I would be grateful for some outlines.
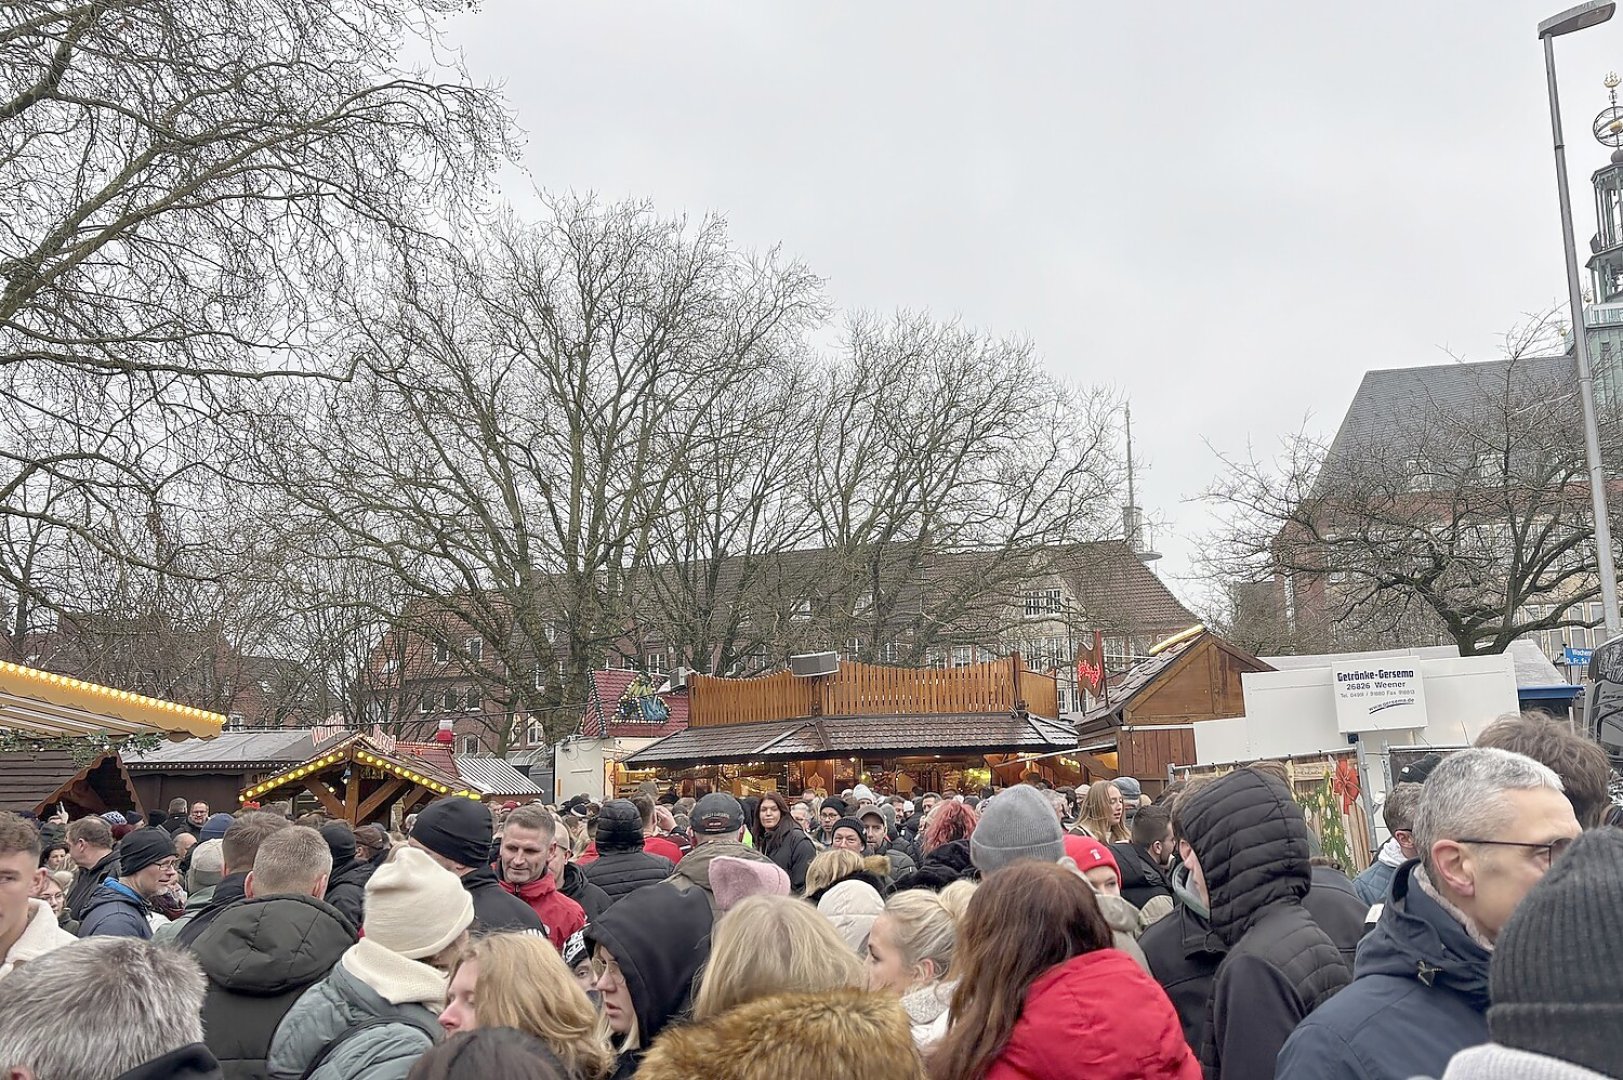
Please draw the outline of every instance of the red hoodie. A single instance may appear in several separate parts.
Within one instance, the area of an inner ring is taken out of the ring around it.
[[[644,840],[644,851],[651,854],[663,856],[667,858],[674,864],[680,861],[684,853],[673,841],[663,836],[646,836]]]
[[[1082,954],[1041,974],[1028,990],[1023,1010],[1002,1052],[985,1075],[989,1080],[1201,1080],[1202,1070],[1185,1040],[1177,1015],[1160,985],[1124,952],[1111,948]]]
[[[535,913],[547,928],[551,942],[561,952],[568,939],[587,925],[584,910],[577,902],[558,891],[556,879],[549,873],[539,879],[520,885],[502,881],[502,888],[524,901]]]

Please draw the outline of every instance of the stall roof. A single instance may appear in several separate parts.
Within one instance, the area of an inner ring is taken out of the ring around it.
[[[304,761],[313,755],[315,746],[310,730],[279,729],[262,731],[224,732],[211,739],[190,739],[168,744],[148,752],[131,752],[124,755],[126,766],[133,771],[235,771],[259,768],[271,768]]]
[[[1033,715],[966,714],[808,717],[687,729],[667,736],[625,758],[627,766],[706,764],[723,764],[759,760],[812,759],[874,753],[1006,752],[1067,749],[1076,746],[1075,733],[1068,724]]]
[[[227,718],[223,715],[8,662],[0,662],[0,728],[43,738],[78,737],[106,732],[115,735],[151,734],[188,735],[209,738],[219,734]]]
[[[475,788],[485,795],[532,796],[544,794],[543,790],[505,760],[497,758],[458,756],[455,761],[456,769],[464,783]]]
[[[41,812],[57,801],[65,801],[81,812],[100,812],[104,809],[126,810],[138,807],[139,803],[116,754],[103,754],[83,762],[75,761],[67,751],[52,751],[12,753],[0,757],[0,810]],[[100,795],[100,799],[87,803],[77,796],[86,792],[79,790],[81,784]]]

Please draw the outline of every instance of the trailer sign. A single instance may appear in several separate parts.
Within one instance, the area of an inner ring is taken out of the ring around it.
[[[1357,661],[1332,665],[1333,680],[1338,730],[1345,734],[1368,731],[1424,728],[1428,722],[1423,680],[1416,659],[1399,657],[1372,661]]]

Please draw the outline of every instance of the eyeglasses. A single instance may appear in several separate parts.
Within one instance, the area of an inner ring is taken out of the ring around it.
[[[178,859],[170,858],[161,861],[155,865],[159,869],[166,872],[176,871],[178,868]]]
[[[617,962],[613,959],[605,960],[594,956],[590,962],[591,970],[595,980],[601,980],[607,975],[612,974],[612,982],[622,984],[624,980],[623,974]]]
[[[1548,867],[1571,846],[1574,838],[1564,837],[1545,843],[1459,838],[1457,843],[1515,847],[1527,849],[1542,853],[1542,861]]]

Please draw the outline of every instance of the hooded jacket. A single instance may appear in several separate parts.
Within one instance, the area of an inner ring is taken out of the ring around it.
[[[92,896],[80,925],[79,938],[89,938],[95,936],[118,936],[151,940],[153,932],[149,917],[153,910],[146,901],[119,880],[114,879],[103,883]]]
[[[1413,880],[1418,861],[1407,864],[1396,873],[1382,917],[1359,951],[1353,984],[1308,1018],[1284,1046],[1275,1075],[1292,1080],[1371,1080],[1440,1075],[1456,1052],[1488,1041],[1489,969],[1492,954],[1472,939],[1463,926]]]
[[[1304,902],[1314,920],[1336,945],[1341,952],[1348,969],[1352,971],[1358,949],[1367,931],[1368,906],[1359,898],[1352,881],[1343,872],[1328,866],[1313,866],[1310,892]]]
[[[61,928],[48,903],[35,897],[27,901],[27,921],[20,936],[5,954],[0,954],[0,978],[4,978],[17,968],[54,950],[77,940],[74,935]]]
[[[116,878],[121,871],[118,852],[116,847],[88,870],[79,869],[65,897],[65,907],[74,921],[82,921],[93,895],[103,882],[111,878]]]
[[[637,1080],[756,1080],[761,1077],[795,1078],[814,1076],[852,1079],[923,1080],[924,1074],[905,1013],[895,997],[856,990],[839,990],[819,993],[792,993],[751,1000],[704,1022],[668,1028],[654,1044],[637,1071]]]
[[[1119,843],[1109,845],[1119,867],[1121,895],[1136,908],[1143,909],[1148,902],[1158,896],[1170,898],[1172,894],[1170,886],[1162,867],[1156,865],[1144,850],[1131,843]]]
[[[209,982],[202,1009],[206,1045],[219,1061],[225,1078],[260,1080],[268,1076],[266,1062],[275,1030],[302,994],[327,974],[357,938],[355,926],[335,907],[307,896],[284,895],[245,900],[221,914],[191,946]]]
[[[1383,902],[1388,893],[1397,869],[1405,861],[1396,840],[1388,839],[1382,847],[1375,860],[1353,880],[1354,890],[1368,907]]]
[[[641,817],[634,805],[626,800],[610,800],[604,804],[599,814],[596,838],[598,858],[584,868],[587,879],[606,893],[612,902],[639,888],[666,880],[676,868],[671,860],[645,852]]]
[[[618,964],[631,999],[638,1026],[640,1048],[622,1053],[614,1076],[627,1077],[635,1073],[642,1055],[672,1020],[687,1014],[695,978],[709,958],[712,917],[707,893],[664,883],[641,889],[618,901],[585,931],[589,946],[601,945]],[[760,1038],[759,1029],[747,1032],[752,1041]]]
[[[472,899],[475,919],[472,931],[476,933],[487,933],[530,930],[541,931],[549,929],[531,907],[508,891],[490,866],[478,866],[461,877],[462,884]]]
[[[203,1043],[195,1043],[178,1049],[119,1075],[113,1080],[221,1080],[223,1075],[219,1064]]]
[[[804,892],[806,871],[817,852],[816,845],[791,818],[787,818],[774,830],[766,835],[758,849],[788,874],[792,892],[799,894]]]
[[[1179,810],[1184,834],[1200,861],[1209,899],[1211,932],[1226,949],[1215,973],[1200,1057],[1207,1076],[1216,1080],[1249,1080],[1270,1075],[1281,1047],[1300,1021],[1350,981],[1350,974],[1338,948],[1301,903],[1312,887],[1308,832],[1302,813],[1280,780],[1255,770],[1239,769],[1198,790]]]
[[[561,950],[571,936],[585,927],[587,919],[583,908],[560,891],[556,879],[549,872],[534,880],[521,884],[502,881],[501,888],[523,902],[545,926],[549,938],[556,949]]]
[[[1079,955],[1042,973],[1026,991],[1024,1007],[1006,1044],[987,1072],[985,1080],[1200,1080],[1200,1067],[1181,1032],[1175,1011],[1152,979],[1117,949],[1103,949]]]
[[[336,864],[330,876],[324,902],[343,914],[350,923],[357,928],[363,926],[365,886],[375,868],[374,863],[359,861],[352,857],[342,863]]]
[[[174,937],[175,943],[188,948],[226,908],[245,899],[246,873],[226,875],[216,886],[208,905],[194,915],[188,916],[182,929]]]
[[[613,900],[606,892],[591,882],[583,868],[571,861],[564,864],[562,878],[558,886],[559,892],[581,906],[588,921],[595,919],[612,904]]]
[[[709,863],[715,857],[728,856],[754,861],[771,862],[768,858],[740,842],[728,840],[708,840],[695,846],[680,862],[667,880],[679,889],[697,889],[702,891],[709,902],[713,918],[719,915],[709,877]]]
[[[924,888],[939,891],[956,880],[978,880],[979,874],[972,864],[969,840],[963,839],[942,844],[925,855],[916,870],[897,879],[894,885],[897,891],[918,888]]]

